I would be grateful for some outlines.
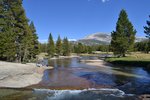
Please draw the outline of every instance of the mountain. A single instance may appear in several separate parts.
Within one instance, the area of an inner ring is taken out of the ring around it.
[[[102,33],[98,32],[98,33],[91,34],[85,37],[84,38],[77,41],[78,42],[88,45],[98,45],[96,44],[101,45],[106,45],[110,44],[111,40],[111,36],[110,33]],[[146,38],[140,37],[136,37],[136,40],[134,41],[138,42],[146,40]]]
[[[87,45],[92,45],[101,44],[105,44],[105,45],[109,44],[111,40],[111,36],[107,33],[93,33],[95,34],[91,34],[87,36],[82,39],[78,40],[78,42],[83,43]]]
[[[136,37],[135,42],[139,42],[147,40],[146,38],[142,37]]]

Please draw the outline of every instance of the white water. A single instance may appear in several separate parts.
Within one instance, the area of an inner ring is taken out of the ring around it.
[[[58,90],[42,89],[34,89],[34,92],[38,94],[42,94],[40,93],[46,94],[46,96],[45,100],[76,100],[76,99],[80,100],[84,99],[85,100],[94,100],[101,99],[103,100],[106,96],[108,99],[113,97],[116,98],[122,98],[126,96],[135,96],[131,94],[126,94],[122,91],[118,89],[100,88],[102,89],[89,88],[91,89],[77,90]]]

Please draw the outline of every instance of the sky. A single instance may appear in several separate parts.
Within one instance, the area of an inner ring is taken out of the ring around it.
[[[144,37],[145,36],[143,26],[147,25],[146,24],[146,20],[149,20],[150,10],[150,0],[23,0],[23,6],[25,10],[27,16],[30,20],[34,22],[37,32],[39,39],[39,41],[43,42],[47,41],[50,32],[51,33],[52,33],[54,40],[57,40],[58,35],[59,35],[63,38],[64,37],[68,37],[68,39],[73,40],[77,40],[83,38],[88,35],[94,33],[99,32],[106,33],[110,33],[115,29],[119,14],[122,9],[125,9],[128,14],[128,18],[132,23],[137,32],[136,36],[140,37]]]

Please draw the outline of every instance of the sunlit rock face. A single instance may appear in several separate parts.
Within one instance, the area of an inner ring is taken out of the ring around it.
[[[77,41],[88,45],[104,44],[109,44],[111,40],[111,35],[108,33],[102,33],[98,32],[98,33],[91,34],[87,36],[82,39],[81,39]]]

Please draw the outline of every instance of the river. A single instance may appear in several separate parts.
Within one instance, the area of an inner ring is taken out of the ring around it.
[[[19,89],[0,89],[0,100],[3,98],[3,100],[57,100],[113,100],[111,99],[118,100],[122,99],[124,100],[128,99],[129,100],[137,100],[138,95],[146,94],[150,94],[150,72],[149,72],[141,66],[115,66],[107,64],[102,66],[92,66],[88,65],[85,63],[80,62],[80,60],[87,60],[91,59],[95,60],[100,59],[99,57],[87,56],[83,56],[80,58],[75,58],[57,59],[51,60],[49,61],[49,65],[54,66],[54,70],[45,70],[42,80],[39,84],[34,85],[27,87],[29,88],[33,88],[33,90]]]

